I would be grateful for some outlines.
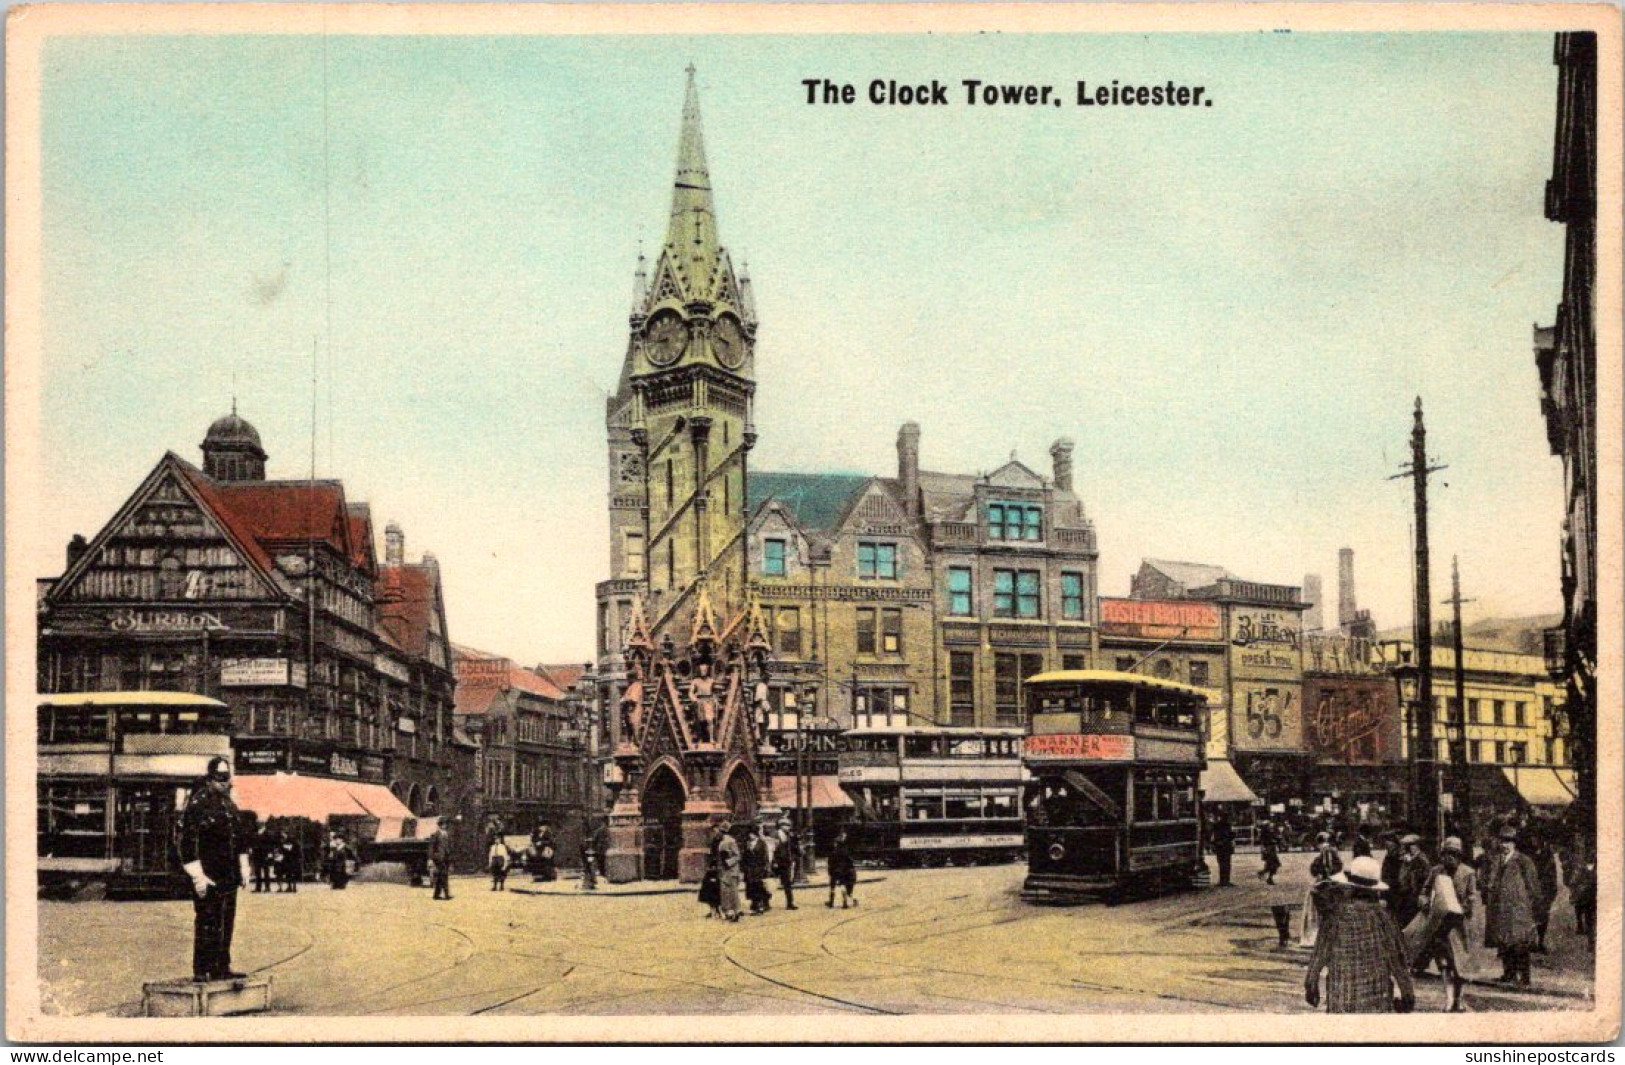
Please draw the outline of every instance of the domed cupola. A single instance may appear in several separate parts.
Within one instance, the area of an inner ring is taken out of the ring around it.
[[[204,472],[213,479],[226,482],[264,480],[266,456],[256,429],[237,414],[234,400],[232,411],[211,424],[201,445],[204,461]]]

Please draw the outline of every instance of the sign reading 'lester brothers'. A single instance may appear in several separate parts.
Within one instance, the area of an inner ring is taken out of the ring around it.
[[[1051,734],[1030,736],[1025,739],[1025,755],[1030,758],[1070,759],[1107,761],[1132,760],[1134,756],[1134,737],[1124,734]]]

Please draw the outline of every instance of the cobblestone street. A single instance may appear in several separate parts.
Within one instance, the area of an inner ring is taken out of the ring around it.
[[[690,893],[604,895],[530,894],[528,881],[515,878],[508,893],[493,893],[483,878],[457,878],[452,902],[432,903],[426,889],[358,882],[342,893],[314,883],[291,895],[241,895],[235,961],[240,969],[274,973],[274,1012],[305,1015],[831,1013],[1305,1012],[1301,991],[1305,949],[1277,951],[1265,893],[1249,855],[1238,855],[1234,888],[1210,888],[1124,904],[1036,905],[1019,898],[1023,865],[866,873],[856,909],[828,909],[819,889],[798,894],[799,909],[731,923],[707,920]],[[187,903],[40,903],[42,975],[46,1012],[134,1014],[143,982],[188,971],[191,908]],[[1472,1010],[1589,1009],[1588,959],[1560,899],[1553,918],[1553,953],[1537,960],[1533,992],[1515,992],[1478,982],[1466,994]],[[1443,991],[1431,977],[1418,986],[1418,1011],[1439,1009]],[[1307,854],[1286,855],[1285,877],[1306,884]]]

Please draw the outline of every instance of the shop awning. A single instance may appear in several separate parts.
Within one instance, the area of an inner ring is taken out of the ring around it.
[[[1501,772],[1529,805],[1552,807],[1569,805],[1576,798],[1576,785],[1573,770],[1533,766],[1502,766]]]
[[[1200,783],[1204,803],[1255,803],[1260,801],[1258,797],[1241,778],[1229,760],[1225,759],[1208,760],[1206,767],[1201,774]]]
[[[400,836],[400,825],[414,815],[385,785],[280,773],[264,775],[241,775],[233,777],[233,797],[240,808],[251,811],[262,819],[277,817],[303,817],[322,824],[333,816],[368,817],[377,819],[381,826],[393,822],[395,836]]]
[[[811,784],[809,804],[810,809],[843,809],[853,807],[853,801],[840,786],[838,778],[825,774],[803,778],[803,798],[808,797],[807,784]],[[796,808],[796,778],[792,775],[776,775],[773,781],[774,797],[782,809],[789,810]]]

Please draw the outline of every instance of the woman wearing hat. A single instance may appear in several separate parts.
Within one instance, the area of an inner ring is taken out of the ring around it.
[[[1439,862],[1429,871],[1423,911],[1426,918],[1413,961],[1424,966],[1429,958],[1437,962],[1445,983],[1445,1009],[1449,1012],[1463,1012],[1461,992],[1464,981],[1462,973],[1471,960],[1466,930],[1473,914],[1477,883],[1476,871],[1464,861],[1464,845],[1458,837],[1449,837],[1441,845]]]
[[[1332,878],[1343,869],[1343,864],[1334,844],[1332,833],[1322,832],[1317,835],[1317,854],[1310,864],[1311,883],[1304,899],[1300,945],[1311,948],[1316,941],[1319,931],[1327,919],[1334,902]]]
[[[1305,1000],[1313,1007],[1321,1002],[1321,973],[1326,973],[1326,1008],[1328,1013],[1368,1013],[1409,1012],[1414,1004],[1414,991],[1402,937],[1381,900],[1388,887],[1380,878],[1380,864],[1371,857],[1353,859],[1346,870],[1331,878],[1344,894],[1321,931],[1311,955],[1305,981]]]
[[[1525,986],[1530,986],[1529,954],[1536,941],[1536,905],[1542,891],[1538,872],[1532,860],[1517,849],[1518,829],[1509,823],[1499,832],[1499,853],[1486,859],[1484,896],[1486,908],[1485,945],[1497,949],[1505,970],[1497,981],[1505,983],[1517,982]]]

